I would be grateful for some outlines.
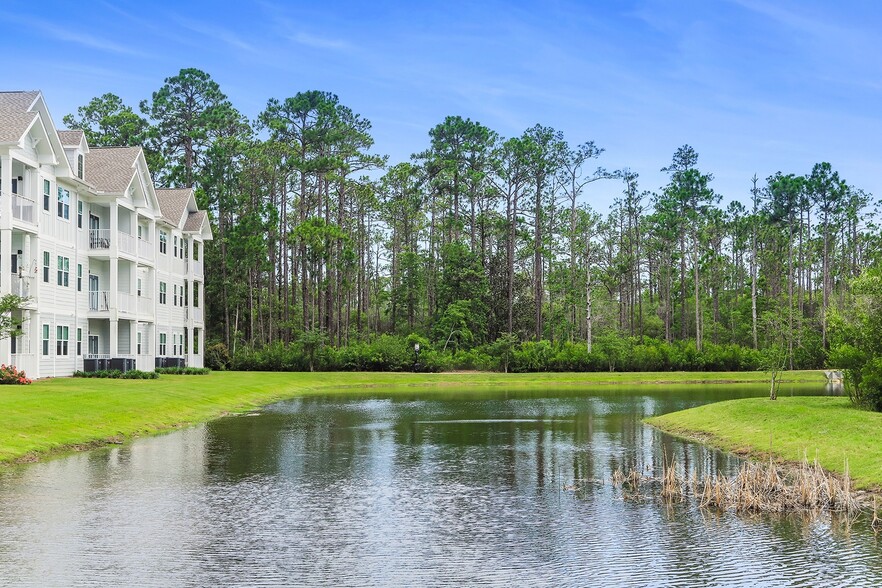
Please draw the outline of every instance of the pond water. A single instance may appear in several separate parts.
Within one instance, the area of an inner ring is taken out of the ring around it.
[[[665,435],[640,422],[645,417],[727,398],[764,395],[764,386],[559,390],[532,392],[446,390],[436,393],[311,397],[274,404],[255,415],[223,418],[202,426],[0,473],[0,586],[641,586],[754,585],[779,586],[882,586],[882,547],[864,520],[851,523],[827,516],[748,516],[699,509],[692,501],[668,507],[656,499],[627,500],[609,482],[615,468],[660,469],[665,454],[689,472],[733,472],[740,464],[737,458]]]

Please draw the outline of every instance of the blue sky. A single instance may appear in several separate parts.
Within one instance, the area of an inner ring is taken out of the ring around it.
[[[688,142],[700,153],[699,167],[715,176],[713,187],[727,199],[747,199],[752,174],[763,178],[777,171],[808,174],[814,162],[829,160],[849,183],[879,196],[882,192],[882,71],[877,32],[882,26],[882,3],[872,1],[658,0],[607,2],[295,2],[263,1],[39,2],[7,0],[0,5],[6,52],[2,89],[42,89],[56,122],[95,96],[112,91],[133,107],[184,66],[207,70],[244,115],[255,118],[270,97],[284,98],[307,89],[334,91],[345,105],[372,121],[377,150],[397,162],[426,147],[428,130],[449,114],[476,119],[506,137],[517,135],[537,122],[561,130],[572,145],[591,140],[608,150],[599,162],[610,169],[627,167],[640,174],[640,189],[657,190],[666,180],[661,172],[678,146]],[[619,183],[592,186],[587,198],[602,211],[621,190]]]

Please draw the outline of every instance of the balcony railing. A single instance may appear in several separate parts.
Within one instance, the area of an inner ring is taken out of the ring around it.
[[[23,355],[30,355],[30,341],[27,336],[10,337],[11,348],[12,346],[11,353],[18,356]]]
[[[135,237],[125,232],[119,231],[118,234],[118,243],[119,251],[126,254],[135,255],[137,250],[136,239]]]
[[[193,261],[192,263],[193,271],[193,275],[199,277],[203,276],[203,263],[200,261]]]
[[[142,239],[138,239],[138,253],[139,257],[149,260],[154,260],[154,251],[153,247],[152,242]]]
[[[88,353],[83,356],[87,359],[110,359],[111,355],[108,353]]]
[[[11,282],[11,293],[24,298],[30,297],[33,290],[33,278],[29,276],[21,276],[13,275]]]
[[[134,296],[128,293],[118,292],[117,296],[118,304],[118,310],[123,313],[136,313],[136,301]]]
[[[13,217],[16,219],[33,224],[35,221],[35,215],[36,205],[34,201],[17,194],[12,194],[12,209]]]
[[[138,310],[140,314],[145,315],[151,315],[153,312],[153,298],[143,297],[138,297]]]
[[[203,320],[203,309],[200,307],[195,307],[191,309],[193,321],[201,323]]]
[[[106,250],[110,248],[110,229],[89,229],[89,247],[93,250]]]
[[[108,296],[108,291],[89,291],[89,311],[109,311]]]

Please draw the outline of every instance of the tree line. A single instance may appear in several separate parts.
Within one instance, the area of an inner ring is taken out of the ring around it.
[[[206,334],[234,354],[277,345],[296,344],[311,354],[316,347],[341,349],[385,336],[413,337],[439,352],[452,353],[480,348],[506,349],[528,340],[582,346],[588,354],[598,340],[622,339],[633,342],[690,343],[701,354],[707,345],[731,345],[763,351],[780,367],[821,367],[830,348],[837,317],[852,301],[851,283],[864,269],[878,263],[880,248],[873,196],[848,183],[829,163],[821,162],[806,170],[745,179],[744,193],[721,195],[713,189],[713,174],[701,167],[698,152],[687,144],[659,162],[668,182],[655,190],[642,189],[636,172],[603,167],[604,149],[592,141],[572,142],[558,130],[538,124],[511,138],[468,118],[449,116],[428,131],[425,149],[398,163],[374,151],[370,122],[328,92],[304,91],[283,99],[271,98],[254,120],[242,115],[206,72],[184,68],[134,109],[112,93],[98,97],[63,119],[68,128],[82,129],[91,145],[143,145],[158,185],[195,188],[198,204],[209,211],[215,238],[206,248]],[[591,202],[614,195],[610,208],[598,211]]]

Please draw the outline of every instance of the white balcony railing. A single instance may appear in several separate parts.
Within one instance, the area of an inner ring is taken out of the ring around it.
[[[12,194],[12,212],[14,218],[26,222],[31,223],[35,223],[35,215],[36,205],[34,201],[17,194]]]
[[[11,353],[17,356],[26,355],[30,355],[30,339],[25,336],[10,338],[11,346]]]
[[[154,251],[152,242],[142,239],[138,239],[138,253],[139,257],[149,260],[154,260]]]
[[[153,311],[153,298],[143,297],[143,296],[138,298],[138,310],[141,315],[152,315]]]
[[[83,356],[87,359],[110,359],[111,355],[108,353],[88,353]]]
[[[137,250],[136,237],[118,230],[118,243],[119,251],[126,254],[135,255]]]
[[[108,300],[109,296],[107,291],[89,291],[89,311],[108,311],[109,307]]]
[[[89,246],[91,250],[106,250],[110,248],[110,229],[89,229]]]
[[[195,307],[191,309],[193,320],[194,322],[201,323],[203,320],[203,309],[200,307]]]
[[[203,274],[203,263],[200,261],[193,261],[192,263],[193,271],[193,275],[200,278]]]
[[[33,291],[33,278],[29,276],[21,276],[13,275],[11,282],[11,293],[26,299],[31,296]]]
[[[117,294],[118,306],[118,310],[123,313],[136,313],[136,301],[134,296],[128,293],[118,292]]]

